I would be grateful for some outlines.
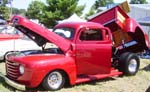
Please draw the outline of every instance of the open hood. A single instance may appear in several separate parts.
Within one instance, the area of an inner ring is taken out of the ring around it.
[[[56,45],[62,50],[65,52],[69,49],[70,45],[70,41],[69,41],[62,37],[58,35],[53,32],[52,32],[45,28],[35,23],[34,23],[27,19],[21,16],[15,15],[17,16],[15,16],[11,19],[11,23],[13,23],[13,26],[18,29],[18,30],[22,32],[34,41],[40,46],[44,45],[46,42],[50,42],[55,44]]]

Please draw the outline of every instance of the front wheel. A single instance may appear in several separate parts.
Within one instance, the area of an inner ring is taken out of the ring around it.
[[[49,73],[43,81],[42,86],[43,84],[44,89],[53,91],[56,90],[60,89],[64,86],[65,82],[64,74],[60,71],[54,71],[50,73]]]
[[[123,74],[128,75],[135,75],[138,71],[140,65],[140,61],[138,56],[136,54],[128,52],[127,52],[125,53],[124,53],[120,56],[119,61],[119,71],[123,72]]]

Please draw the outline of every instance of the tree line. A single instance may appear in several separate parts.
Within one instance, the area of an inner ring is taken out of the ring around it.
[[[22,9],[12,8],[12,10],[9,8],[11,7],[7,7],[8,2],[7,1],[9,0],[0,0],[1,1],[3,1],[3,3],[0,2],[0,16],[4,17],[5,19],[9,19],[11,11],[13,15],[18,14],[20,14],[25,16],[30,19],[38,19],[40,23],[44,24],[46,27],[51,28],[55,25],[56,25],[58,21],[62,20],[69,17],[74,13],[75,13],[79,16],[81,16],[83,13],[84,8],[89,6],[83,5],[78,5],[79,0],[46,0],[46,3],[44,3],[39,0],[35,0],[30,3],[27,9],[28,10]],[[105,6],[109,4],[114,4],[114,0],[96,0],[94,4],[92,6],[88,13],[86,13],[84,17],[87,18],[89,16],[94,15],[92,14],[96,13],[101,11],[97,8]],[[146,4],[149,3],[145,0],[131,0],[130,3],[133,4]]]

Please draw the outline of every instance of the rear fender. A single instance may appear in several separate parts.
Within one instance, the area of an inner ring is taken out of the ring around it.
[[[124,25],[123,29],[125,30],[122,30],[126,32],[130,32],[134,33],[135,32],[137,27],[139,27],[141,31],[142,29],[141,30],[140,26],[136,21],[131,18],[127,18],[129,19],[126,19]],[[143,32],[144,31],[142,31],[142,32]]]
[[[124,30],[122,30],[129,33],[133,33],[135,35],[131,35],[134,40],[135,37],[139,37],[138,38],[139,43],[141,43],[144,50],[147,50],[149,47],[149,42],[147,34],[143,31],[139,24],[134,20],[130,18],[126,19],[124,26]]]
[[[145,38],[145,42],[147,47],[150,49],[150,42],[149,38],[147,34],[144,34]]]

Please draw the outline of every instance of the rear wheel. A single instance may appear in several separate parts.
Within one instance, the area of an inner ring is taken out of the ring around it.
[[[49,73],[43,81],[42,86],[43,84],[44,89],[48,90],[52,90],[52,91],[60,89],[64,86],[65,82],[65,78],[63,72],[59,71],[54,71],[50,73]]]
[[[119,71],[123,72],[123,74],[128,75],[135,75],[138,71],[140,65],[140,61],[137,55],[133,53],[127,52],[125,53],[124,53],[120,56],[119,61]]]

